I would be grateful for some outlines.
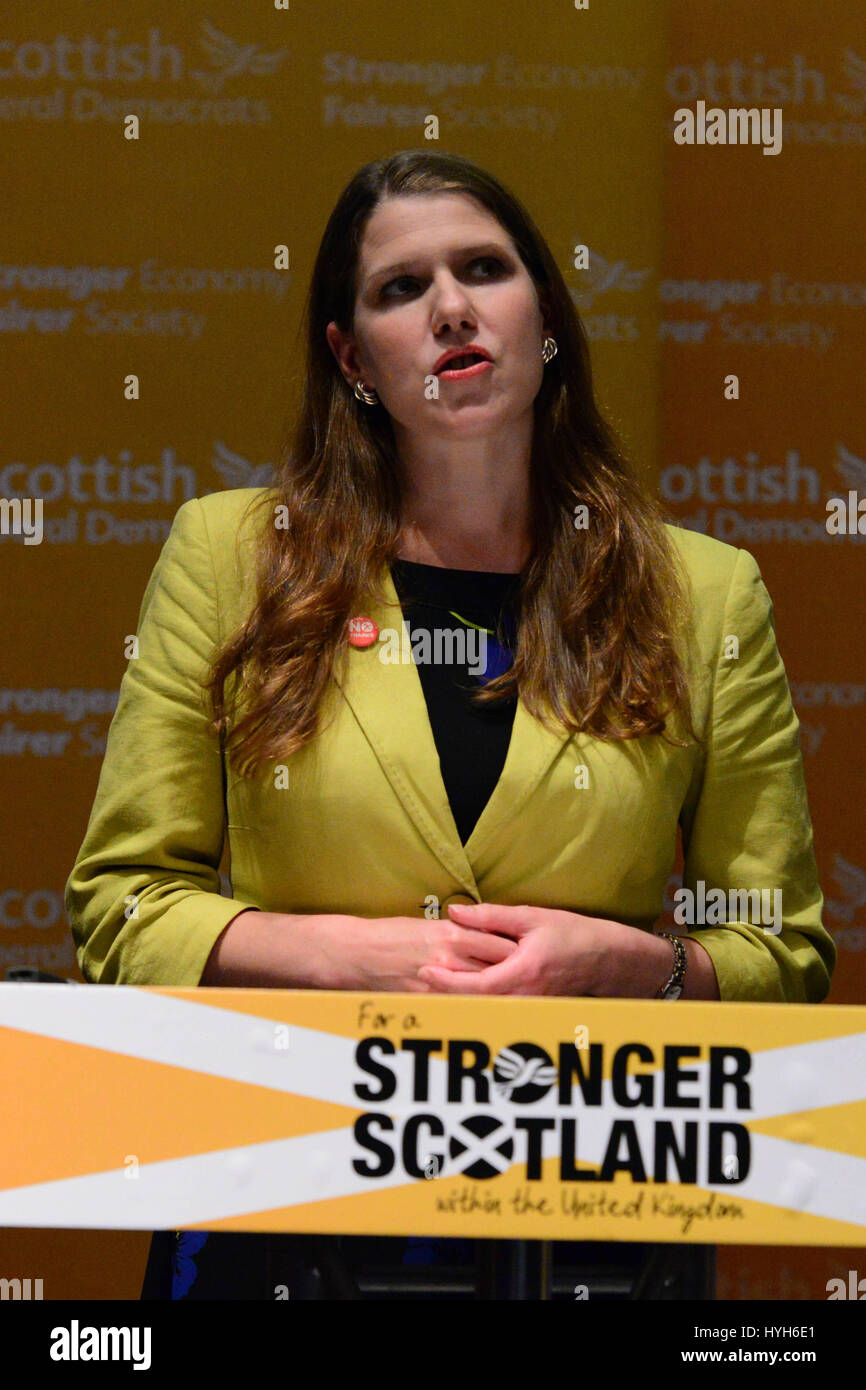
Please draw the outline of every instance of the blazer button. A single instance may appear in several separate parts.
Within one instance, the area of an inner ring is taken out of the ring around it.
[[[440,911],[444,912],[451,903],[457,904],[468,905],[474,904],[477,900],[463,893],[452,893],[440,901]]]

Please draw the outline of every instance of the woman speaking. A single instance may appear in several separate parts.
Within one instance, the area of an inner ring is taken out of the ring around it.
[[[307,355],[302,406],[270,487],[220,492],[182,504],[142,597],[137,653],[124,674],[89,824],[65,893],[82,973],[91,982],[721,1000],[822,1001],[836,960],[824,925],[796,717],[774,633],[772,602],[749,552],[669,524],[640,486],[594,400],[587,339],[557,264],[526,210],[494,177],[461,157],[411,150],[364,166],[341,193],[321,240],[306,307]],[[656,933],[680,831],[682,839],[685,935]],[[218,869],[228,836],[232,897],[221,895]],[[771,900],[781,908],[771,916],[740,909]],[[711,898],[735,909],[701,913]]]

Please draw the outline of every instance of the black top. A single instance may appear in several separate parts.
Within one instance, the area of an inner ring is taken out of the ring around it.
[[[511,736],[516,698],[485,709],[473,708],[469,693],[508,668],[512,664],[519,600],[520,575],[459,570],[411,562],[398,558],[391,563],[391,572],[410,635],[414,657],[421,680],[444,783],[461,842],[465,845],[502,772]],[[431,633],[428,653],[422,651],[420,629]],[[454,636],[435,639],[437,628]],[[480,633],[470,625],[492,630],[491,634]]]

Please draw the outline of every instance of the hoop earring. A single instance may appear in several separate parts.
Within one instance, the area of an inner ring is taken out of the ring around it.
[[[547,336],[544,340],[542,351],[542,357],[545,364],[548,364],[556,355],[558,350],[558,346],[555,339],[551,336]]]
[[[374,390],[365,388],[360,380],[355,383],[354,390],[354,394],[357,399],[369,405],[375,404],[379,402],[378,396]]]

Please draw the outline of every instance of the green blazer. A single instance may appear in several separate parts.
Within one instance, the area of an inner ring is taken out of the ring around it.
[[[465,847],[461,844],[447,798],[416,665],[382,663],[378,647],[349,648],[344,669],[327,690],[318,737],[286,761],[288,787],[275,785],[274,763],[249,780],[228,771],[218,741],[206,734],[202,682],[215,646],[238,627],[252,606],[255,530],[245,512],[261,488],[218,492],[181,504],[144,592],[138,625],[139,653],[124,674],[86,834],[66,886],[65,904],[82,972],[90,982],[196,986],[216,939],[233,917],[249,906],[272,912],[424,916],[426,904],[479,901],[559,907],[652,930],[661,913],[681,827],[686,888],[782,889],[783,927],[777,935],[747,920],[691,929],[712,956],[723,1000],[821,1001],[826,995],[837,952],[825,930],[796,716],[775,638],[772,603],[751,553],[676,526],[667,527],[693,587],[693,613],[688,668],[696,730],[710,735],[706,750],[673,747],[654,735],[615,744],[544,727],[519,700],[503,772]],[[380,626],[400,629],[401,611],[389,571],[386,578],[390,609],[368,603],[359,609]],[[221,895],[220,867],[227,836],[232,897]],[[726,658],[724,638],[738,637],[739,657]]]

